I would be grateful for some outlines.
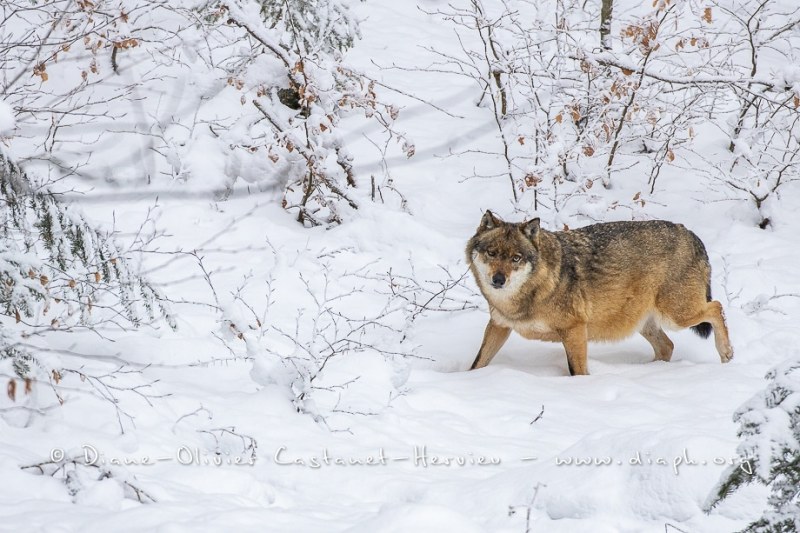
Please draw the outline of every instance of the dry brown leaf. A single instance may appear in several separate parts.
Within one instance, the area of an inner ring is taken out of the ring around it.
[[[524,178],[526,186],[531,187],[536,187],[543,180],[538,176],[531,173],[527,173]]]

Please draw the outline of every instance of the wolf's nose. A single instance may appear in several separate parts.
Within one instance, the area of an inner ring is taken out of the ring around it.
[[[504,274],[500,272],[496,272],[492,277],[492,283],[493,287],[497,288],[501,288],[505,283],[506,282],[506,278]]]

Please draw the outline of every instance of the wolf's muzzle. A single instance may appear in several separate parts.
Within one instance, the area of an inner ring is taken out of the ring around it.
[[[502,272],[498,272],[493,275],[491,279],[491,283],[494,288],[502,288],[506,281],[506,276]]]

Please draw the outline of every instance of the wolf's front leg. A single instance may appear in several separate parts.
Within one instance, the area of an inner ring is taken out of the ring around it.
[[[490,319],[486,327],[482,344],[478,353],[470,369],[471,370],[481,368],[487,365],[497,353],[506,341],[511,333],[511,328],[500,326]]]
[[[581,324],[562,332],[562,342],[566,352],[570,375],[588,375],[587,348],[587,329],[586,324]]]

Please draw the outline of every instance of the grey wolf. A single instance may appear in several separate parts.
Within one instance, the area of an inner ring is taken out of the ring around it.
[[[571,230],[551,232],[541,228],[539,217],[520,223],[508,223],[486,211],[475,234],[466,246],[467,261],[481,292],[489,304],[490,317],[481,346],[471,369],[487,366],[507,340],[512,330],[526,338],[563,343],[571,376],[588,374],[587,341],[619,341],[638,332],[652,345],[656,360],[670,361],[674,345],[662,328],[679,329],[690,327],[705,339],[713,331],[717,351],[723,364],[732,359],[733,353],[721,304],[711,298],[710,283],[711,269],[706,250],[701,240],[683,225],[664,221],[618,222],[602,223]]]

